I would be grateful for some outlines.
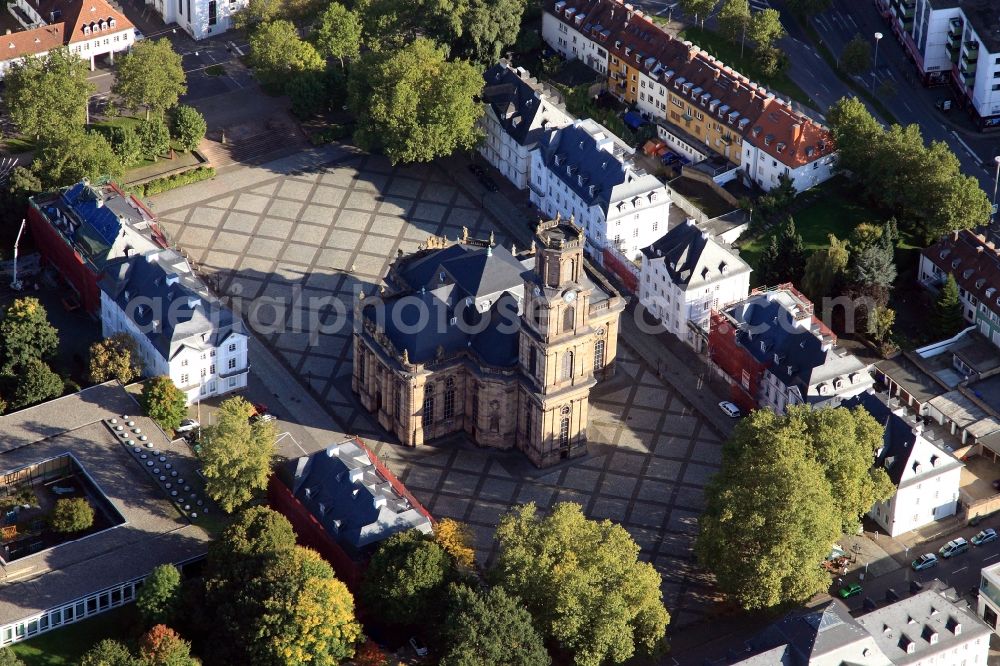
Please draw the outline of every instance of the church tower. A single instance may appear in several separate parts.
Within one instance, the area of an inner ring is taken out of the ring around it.
[[[519,362],[525,381],[519,400],[518,446],[538,465],[542,466],[582,454],[586,451],[587,408],[590,389],[595,384],[593,332],[589,324],[590,301],[593,287],[584,274],[583,260],[584,231],[571,220],[557,219],[538,224],[534,238],[535,260],[534,270],[525,279],[524,306],[519,345]]]

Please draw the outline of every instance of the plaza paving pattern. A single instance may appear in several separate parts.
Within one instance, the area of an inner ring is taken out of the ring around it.
[[[692,542],[707,480],[718,469],[722,442],[690,405],[623,345],[614,378],[598,386],[592,400],[589,455],[553,468],[538,471],[520,453],[482,450],[460,437],[414,449],[391,443],[351,396],[350,323],[336,332],[320,335],[312,345],[308,330],[270,330],[260,334],[291,370],[324,402],[346,431],[364,436],[435,516],[462,519],[474,528],[480,559],[491,557],[491,534],[500,515],[512,504],[534,500],[543,509],[558,501],[578,501],[592,518],[609,518],[624,525],[662,575],[665,600],[676,628],[709,612],[711,589],[693,563]],[[396,252],[410,252],[431,233],[456,238],[466,226],[472,236],[484,238],[493,233],[496,241],[510,247],[510,241],[491,216],[437,165],[393,167],[381,157],[349,154],[329,166],[290,170],[251,168],[153,198],[155,209],[171,238],[192,258],[220,294],[230,294],[243,313],[268,325],[274,324],[273,308],[246,305],[259,297],[301,301],[300,321],[315,319],[329,325],[337,318],[336,307],[308,303],[332,295],[344,300],[349,318],[355,293],[360,287],[372,294]]]

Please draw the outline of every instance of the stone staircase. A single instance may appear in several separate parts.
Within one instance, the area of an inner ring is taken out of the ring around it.
[[[202,153],[208,158],[210,164],[218,170],[238,164],[248,165],[253,164],[260,164],[297,151],[306,145],[305,138],[297,127],[289,125],[282,125],[265,129],[256,134],[244,135],[233,138],[227,134],[225,143],[221,143],[222,135],[218,134],[212,139],[206,139],[201,146]]]

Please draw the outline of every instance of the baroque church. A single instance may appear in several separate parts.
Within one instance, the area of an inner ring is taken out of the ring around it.
[[[433,236],[412,255],[398,257],[391,265],[379,295],[363,299],[357,304],[352,387],[363,405],[405,445],[416,446],[432,439],[463,432],[481,446],[522,450],[538,467],[585,454],[590,390],[598,380],[611,376],[616,355],[619,318],[626,302],[601,275],[586,270],[583,254],[584,231],[572,221],[555,218],[536,227],[533,252],[522,252],[470,237],[466,230],[458,241]]]

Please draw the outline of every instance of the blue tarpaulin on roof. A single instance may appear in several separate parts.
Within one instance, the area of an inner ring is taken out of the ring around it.
[[[645,119],[638,113],[632,112],[626,112],[623,118],[625,124],[633,130],[637,129],[646,123]]]

